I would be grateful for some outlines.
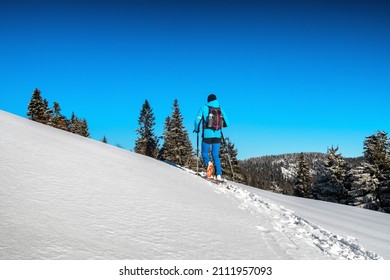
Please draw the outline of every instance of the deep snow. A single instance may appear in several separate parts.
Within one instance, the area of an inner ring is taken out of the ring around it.
[[[0,111],[0,259],[191,259],[270,259],[274,260],[307,259],[390,259],[389,239],[390,221],[388,214],[317,201],[277,195],[234,183],[227,186],[215,185],[195,176],[186,170],[106,144],[69,133]]]

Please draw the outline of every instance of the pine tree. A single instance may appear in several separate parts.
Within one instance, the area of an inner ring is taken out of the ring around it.
[[[60,106],[58,102],[54,102],[53,107],[53,111],[49,106],[47,100],[41,97],[41,92],[39,89],[35,89],[33,93],[32,97],[28,106],[28,110],[27,115],[29,119],[48,125],[74,133],[86,137],[90,137],[88,125],[86,119],[79,119],[72,111],[72,116],[70,120],[61,114],[61,110]]]
[[[86,137],[88,137],[89,139],[90,135],[87,121],[84,117],[84,119],[82,119],[80,124],[81,130],[81,134],[79,135]]]
[[[241,172],[239,165],[238,158],[237,160],[238,151],[235,147],[233,142],[231,142],[229,138],[225,138],[225,141],[222,141],[221,144],[219,156],[220,156],[221,164],[222,169],[224,176],[230,179],[242,182],[244,181],[244,178]],[[232,173],[232,168],[234,173],[233,175]]]
[[[136,131],[139,136],[136,140],[134,151],[141,154],[151,157],[156,158],[158,155],[158,139],[154,133],[155,119],[152,108],[146,99],[142,107],[138,121],[139,127]]]
[[[34,121],[39,122],[45,124],[51,124],[52,112],[48,105],[48,104],[47,100],[42,98],[41,96],[41,92],[40,90],[36,88],[33,93],[30,102],[28,106],[28,110],[27,114],[28,118]]]
[[[104,134],[104,136],[102,140],[101,139],[102,142],[107,144],[108,142],[108,140]]]
[[[304,197],[309,197],[311,196],[311,192],[312,178],[310,174],[310,169],[308,164],[303,153],[301,153],[299,157],[297,176],[296,178],[294,194],[295,196]]]
[[[178,100],[176,99],[174,100],[172,116],[167,118],[165,122],[164,137],[164,142],[161,153],[161,159],[183,166],[190,168],[194,167],[194,162],[195,162],[193,149],[189,137],[188,133],[183,124],[183,118],[179,108]]]
[[[51,125],[56,128],[64,130],[67,130],[68,128],[68,122],[66,118],[66,117],[61,114],[61,109],[59,103],[55,102],[54,101],[53,108],[53,115]]]
[[[41,96],[41,93],[39,89],[35,89],[32,95],[32,97],[28,106],[28,110],[27,114],[28,118],[34,121],[37,121],[43,118],[43,107],[44,105],[43,100]]]
[[[371,198],[370,203],[371,201],[370,209],[381,210],[381,211],[390,212],[390,143],[386,132],[382,131],[378,131],[377,133],[366,138],[364,145],[365,171],[367,173],[374,179],[378,179],[378,184],[374,184],[370,187],[371,191],[369,194]]]
[[[174,144],[176,144],[172,141],[170,141],[170,135],[172,130],[170,124],[171,126],[171,119],[168,115],[168,117],[166,117],[164,125],[164,130],[162,138],[164,140],[161,148],[159,151],[158,159],[163,160],[169,160],[164,158],[169,157],[168,153],[165,151],[170,151],[174,149]]]
[[[81,136],[87,137],[91,136],[90,135],[87,122],[85,118],[83,119],[78,118],[74,113],[73,111],[72,114],[69,124],[68,129],[68,131]]]
[[[341,153],[337,153],[339,148],[338,147],[334,148],[333,146],[327,150],[327,157],[325,163],[325,170],[326,184],[322,184],[322,190],[323,195],[327,196],[326,200],[337,202],[345,202],[347,195],[347,191],[345,187],[346,180],[347,174],[347,164],[344,158]]]
[[[375,175],[370,174],[368,164],[367,162],[363,162],[362,166],[359,166],[352,170],[350,175],[351,181],[351,186],[348,192],[348,204],[350,205],[373,210],[378,210],[379,201],[378,200],[376,191],[380,183],[378,179]]]
[[[44,104],[44,112],[43,117],[44,123],[48,125],[53,126],[52,121],[53,115],[53,111],[50,109],[48,101],[45,99],[43,100]]]
[[[379,131],[377,133],[366,138],[364,145],[364,156],[367,162],[370,163],[377,172],[381,172],[387,168],[389,164],[389,158],[390,144],[387,136],[387,132]]]
[[[73,111],[72,113],[69,124],[68,128],[69,132],[76,134],[79,134],[81,130],[80,129],[79,124],[79,120],[77,116],[76,116]]]

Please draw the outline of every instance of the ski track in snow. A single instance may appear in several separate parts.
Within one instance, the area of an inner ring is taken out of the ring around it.
[[[246,205],[254,211],[258,211],[270,215],[271,217],[269,221],[273,228],[282,233],[293,243],[299,248],[301,242],[295,242],[296,238],[309,240],[327,255],[338,258],[345,259],[381,259],[381,257],[374,253],[366,250],[359,245],[356,240],[350,237],[344,237],[333,234],[319,226],[318,226],[286,209],[282,206],[278,206],[256,195],[252,194],[233,185],[228,185],[229,189],[239,198],[243,200],[245,205]]]
[[[229,182],[219,185],[209,182],[209,184],[213,185],[222,192],[231,192],[242,202],[239,207],[244,210],[261,213],[268,216],[267,224],[257,226],[257,229],[264,235],[272,232],[271,227],[281,233],[291,242],[287,247],[299,250],[300,247],[313,244],[321,250],[324,254],[337,259],[360,260],[380,260],[384,258],[373,252],[365,249],[352,237],[344,237],[330,232],[323,228],[312,223],[308,220],[296,215],[293,211],[289,210],[282,206],[278,206],[270,201],[237,186],[233,182]],[[187,172],[196,176],[192,170],[187,169],[177,166]]]

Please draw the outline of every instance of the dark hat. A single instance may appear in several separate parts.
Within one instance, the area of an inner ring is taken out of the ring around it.
[[[213,101],[217,99],[216,95],[212,94],[211,93],[208,97],[207,102],[209,102]]]

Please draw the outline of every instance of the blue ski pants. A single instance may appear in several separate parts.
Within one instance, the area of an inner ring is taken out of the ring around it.
[[[222,175],[222,170],[220,161],[219,157],[220,143],[215,143],[209,144],[202,141],[202,151],[201,153],[204,164],[207,165],[210,160],[209,153],[210,147],[212,150],[212,155],[213,161],[215,168],[216,171],[215,172],[216,175]]]

